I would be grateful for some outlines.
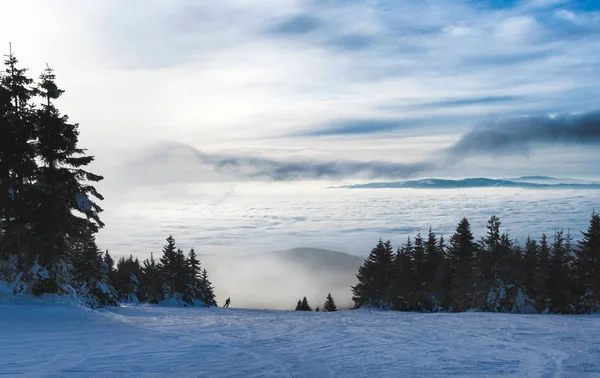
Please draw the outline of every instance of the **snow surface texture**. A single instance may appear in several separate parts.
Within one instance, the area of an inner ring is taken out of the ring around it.
[[[437,377],[454,376],[484,377],[503,376],[532,377],[600,377],[600,316],[517,315],[484,313],[426,314],[359,310],[330,313],[203,308],[175,308],[132,305],[93,311],[61,297],[49,297],[36,301],[22,297],[4,298],[0,303],[0,374],[34,376],[108,376],[245,377]]]

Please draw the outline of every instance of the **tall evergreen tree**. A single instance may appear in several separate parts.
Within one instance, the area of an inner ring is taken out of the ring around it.
[[[410,238],[408,238],[407,243],[398,249],[394,257],[392,273],[388,290],[388,301],[392,309],[404,311],[413,310],[412,306],[413,271],[413,263],[411,259],[412,249],[412,244]]]
[[[35,188],[37,206],[33,229],[35,236],[35,253],[43,266],[54,266],[67,263],[69,259],[68,253],[79,254],[84,252],[71,249],[77,239],[85,239],[87,234],[95,233],[104,225],[100,220],[98,214],[103,210],[94,202],[93,197],[100,200],[104,199],[90,183],[101,181],[102,177],[86,171],[84,167],[93,161],[95,157],[86,155],[84,150],[78,147],[78,124],[69,123],[67,115],[62,115],[54,105],[54,100],[58,99],[64,91],[57,87],[52,69],[47,68],[40,78],[37,91],[43,99],[42,107],[37,111],[36,133],[37,141],[35,150],[42,163],[37,171]],[[77,212],[85,217],[76,216]],[[45,291],[55,292],[52,288]]]
[[[141,271],[140,283],[142,291],[143,291],[148,302],[156,304],[165,299],[164,277],[159,266],[155,260],[151,252],[150,259],[143,260],[143,264]]]
[[[200,299],[203,301],[204,305],[208,307],[217,306],[216,298],[214,292],[213,286],[208,277],[207,269],[203,269],[200,281],[201,286],[202,290],[202,296]]]
[[[473,270],[476,247],[469,223],[467,219],[463,218],[458,225],[456,231],[450,238],[450,244],[447,251],[447,256],[449,275],[449,285],[447,288],[451,302],[451,306],[454,311],[464,311],[471,307],[472,303],[472,288],[474,281],[472,270]]]
[[[323,311],[330,312],[332,312],[337,311],[337,307],[333,298],[331,294],[329,292],[326,299],[326,300],[323,306]]]
[[[357,278],[359,282],[352,288],[355,307],[358,308],[368,304],[377,307],[387,306],[388,289],[393,273],[393,252],[390,240],[385,243],[380,239],[377,246],[373,248],[370,254],[358,271]]]
[[[296,311],[302,311],[302,301],[299,299],[296,305],[295,310]]]
[[[577,297],[577,307],[579,312],[588,313],[600,311],[600,215],[593,210],[587,231],[582,231],[582,237],[577,244],[575,252],[575,266]]]
[[[31,252],[31,242],[30,231],[32,218],[35,214],[35,204],[32,198],[32,189],[37,165],[35,161],[35,148],[33,142],[35,134],[35,111],[31,102],[35,92],[32,86],[33,80],[27,76],[27,69],[18,67],[18,61],[11,51],[4,61],[5,72],[0,75],[0,145],[0,214],[2,218],[3,232],[0,236],[0,255],[11,255],[17,258],[17,262],[20,269],[24,270],[31,266],[36,258]],[[26,281],[31,277],[25,277]]]
[[[536,277],[538,276],[539,258],[539,246],[537,241],[528,236],[525,246],[525,253],[523,259],[522,276],[523,289],[528,296],[532,298],[538,298],[538,288],[536,284]]]
[[[163,275],[166,293],[170,296],[175,295],[176,291],[177,275],[179,271],[177,261],[178,260],[177,251],[175,240],[172,235],[170,235],[166,240],[167,243],[163,246],[162,255],[159,260],[159,267]]]
[[[562,230],[557,230],[554,237],[554,241],[552,245],[548,276],[546,282],[546,292],[550,301],[549,306],[550,312],[561,313],[566,313],[573,312],[569,303],[570,299],[569,290],[570,281],[568,264],[569,262],[568,252],[565,244],[565,240]]]
[[[417,311],[422,311],[431,308],[431,306],[427,292],[427,259],[425,245],[422,236],[418,232],[414,239],[414,246],[412,249],[412,281],[411,296],[412,308]]]
[[[546,285],[548,280],[550,268],[550,248],[546,234],[543,233],[539,243],[538,262],[538,266],[536,270],[536,288],[537,296],[535,299],[538,312],[548,310],[550,302],[549,293]]]
[[[427,295],[429,299],[429,306],[427,310],[432,311],[436,309],[440,306],[440,302],[439,297],[441,289],[442,269],[444,256],[443,253],[443,249],[439,246],[437,238],[430,226],[427,239],[425,244],[426,256],[426,264],[425,275]]]

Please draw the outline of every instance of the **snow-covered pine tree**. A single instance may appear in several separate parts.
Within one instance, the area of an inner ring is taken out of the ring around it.
[[[151,252],[150,259],[143,260],[141,271],[141,275],[140,280],[141,290],[149,303],[156,304],[165,299],[165,291],[163,281],[163,276],[161,271]]]
[[[140,279],[142,275],[141,267],[138,259],[130,255],[128,259],[121,257],[118,261],[115,275],[116,279],[114,285],[120,300],[126,302],[132,302],[134,303],[142,301],[146,299],[144,294],[141,289]]]
[[[352,286],[353,296],[353,300],[355,303],[355,308],[359,308],[369,303],[375,307],[384,307],[388,306],[388,290],[393,273],[393,250],[390,241],[384,242],[380,239],[377,245],[373,248],[368,257],[363,264],[358,270],[357,278],[359,282],[354,286]]]
[[[326,300],[323,306],[323,311],[330,312],[332,312],[337,311],[337,307],[333,298],[331,294],[329,292],[326,298]]]
[[[73,257],[73,272],[71,280],[71,284],[75,289],[78,296],[83,303],[92,308],[98,308],[108,306],[116,306],[118,299],[116,291],[109,282],[108,275],[108,266],[102,257],[102,253],[98,248],[93,234],[89,233],[85,238],[77,242],[74,249],[78,251]]]

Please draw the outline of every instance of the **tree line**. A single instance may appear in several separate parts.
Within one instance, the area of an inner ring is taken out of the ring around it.
[[[333,312],[337,311],[337,307],[333,298],[329,292],[323,305],[323,310],[321,311],[328,312]],[[302,300],[299,299],[296,305],[295,311],[313,311],[311,306],[310,306],[306,297],[303,297]],[[315,310],[316,312],[320,312],[320,308],[317,306]]]
[[[104,255],[104,261],[107,267],[109,280],[115,289],[119,300],[125,302],[170,303],[180,304],[185,306],[190,305],[217,306],[214,289],[208,277],[207,270],[202,268],[194,249],[185,254],[183,250],[176,247],[175,239],[169,235],[162,250],[162,255],[157,262],[152,255],[141,263],[131,255],[127,258],[121,257],[116,264],[107,250]]]
[[[447,243],[442,236],[438,237],[430,228],[425,238],[419,233],[394,251],[391,242],[379,240],[357,272],[358,283],[352,289],[355,308],[370,306],[405,311],[445,311],[460,312],[470,310],[497,312],[524,312],[574,314],[592,313],[600,311],[600,215],[594,211],[591,216],[588,229],[582,232],[580,240],[574,244],[571,234],[557,229],[550,240],[544,233],[538,241],[528,236],[524,246],[500,231],[501,223],[499,218],[493,215],[488,222],[486,235],[476,242],[467,218],[462,219]]]
[[[102,176],[90,172],[85,168],[95,159],[79,146],[79,125],[70,121],[68,116],[59,111],[54,102],[65,92],[57,86],[55,73],[48,65],[37,81],[27,75],[28,70],[20,67],[19,62],[11,51],[4,61],[4,69],[0,73],[0,280],[9,284],[14,294],[21,293],[40,295],[47,293],[74,295],[89,307],[116,306],[118,301],[135,298],[155,303],[171,299],[186,304],[216,305],[212,287],[193,250],[186,255],[175,247],[174,240],[169,238],[159,262],[152,257],[141,265],[137,259],[120,259],[116,265],[108,253],[103,254],[96,244],[95,235],[104,225],[99,216],[103,209],[96,203],[104,198],[92,185],[102,180]]]

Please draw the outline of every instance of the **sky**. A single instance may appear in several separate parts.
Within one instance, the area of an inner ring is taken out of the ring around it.
[[[97,157],[96,170],[105,175],[108,189],[171,182],[210,182],[403,179],[417,177],[513,176],[517,174],[541,174],[576,177],[598,177],[600,134],[600,2],[590,1],[532,0],[510,1],[423,1],[290,0],[170,1],[22,1],[2,1],[3,21],[0,25],[2,50],[7,53],[9,41],[19,61],[36,77],[47,63],[56,70],[58,82],[66,92],[58,106],[80,125],[81,144]]]
[[[103,195],[101,219],[107,224],[96,240],[116,258],[133,254],[142,259],[159,252],[168,234],[174,235],[180,247],[206,253],[274,251],[298,247],[326,248],[365,257],[379,238],[391,239],[395,246],[429,227],[447,236],[463,215],[470,218],[476,237],[481,236],[490,215],[500,215],[504,230],[520,240],[565,227],[577,236],[598,203],[595,191],[472,190],[439,192],[327,190],[327,186],[420,178],[512,177],[538,175],[600,180],[600,5],[599,1],[537,0],[422,0],[230,0],[226,1],[152,0],[18,0],[0,0],[0,52],[12,51],[35,78],[49,65],[55,70],[58,85],[66,91],[55,105],[80,125],[80,145],[97,158],[89,169],[106,178],[96,186]],[[240,304],[246,289],[267,286],[262,295],[274,298],[276,290],[298,287],[297,273],[274,262],[267,265],[282,278],[273,283],[238,279],[245,276],[228,270],[211,272],[213,283]],[[319,290],[333,290],[318,283]]]

